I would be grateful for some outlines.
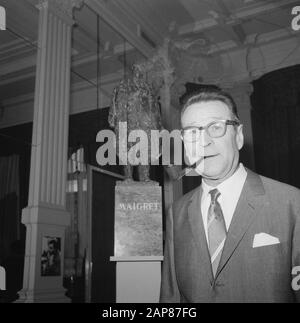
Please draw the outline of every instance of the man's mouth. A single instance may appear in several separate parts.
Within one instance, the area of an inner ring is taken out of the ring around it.
[[[197,168],[201,162],[205,160],[206,159],[213,158],[211,157],[215,157],[219,154],[216,154],[212,155],[208,155],[200,157],[200,159],[194,163],[194,164],[189,167],[191,168]]]

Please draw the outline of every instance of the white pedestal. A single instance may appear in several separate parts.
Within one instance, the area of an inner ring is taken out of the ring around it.
[[[4,268],[0,266],[0,290],[4,290],[2,291],[6,290],[6,273]]]
[[[110,261],[116,261],[116,303],[158,303],[159,301],[160,286],[161,280],[161,263],[164,257],[160,256],[139,256],[135,257],[111,257]]]

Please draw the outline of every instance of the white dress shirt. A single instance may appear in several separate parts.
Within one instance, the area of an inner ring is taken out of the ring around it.
[[[218,199],[219,204],[220,203],[224,217],[227,231],[228,231],[235,210],[243,188],[245,181],[246,181],[247,173],[242,163],[240,163],[238,168],[233,175],[215,187],[208,186],[202,179],[202,188],[201,209],[203,222],[207,241],[208,241],[207,219],[208,215],[208,211],[211,201],[211,196],[208,192],[213,189],[218,189],[221,194]]]

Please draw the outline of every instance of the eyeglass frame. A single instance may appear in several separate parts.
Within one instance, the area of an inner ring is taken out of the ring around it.
[[[204,130],[210,138],[214,139],[215,138],[220,138],[224,136],[226,134],[227,130],[227,126],[230,125],[236,126],[241,125],[241,122],[237,120],[219,119],[221,120],[216,120],[209,123],[205,126],[199,126],[201,127],[193,126],[189,126],[185,128],[181,129],[181,137],[183,141],[188,142],[195,142],[199,140],[191,141],[184,140],[183,131],[188,129],[195,128],[201,131],[202,130]],[[218,122],[220,122],[224,123],[225,127],[224,133],[220,136],[215,137],[211,137],[208,131],[206,130],[213,124]]]

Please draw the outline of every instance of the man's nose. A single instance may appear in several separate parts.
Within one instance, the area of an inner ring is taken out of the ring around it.
[[[205,147],[209,145],[212,141],[211,137],[208,134],[203,128],[200,132],[200,138],[199,142],[201,146]]]

